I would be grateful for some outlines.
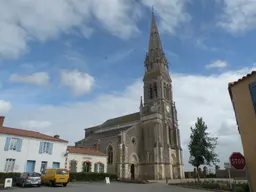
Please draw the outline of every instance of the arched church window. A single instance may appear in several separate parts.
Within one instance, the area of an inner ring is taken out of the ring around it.
[[[110,145],[109,145],[107,150],[108,158],[108,164],[113,164],[113,147]]]
[[[166,84],[166,98],[169,99],[169,86],[170,85]]]
[[[153,97],[153,89],[151,83],[149,86],[149,98],[152,99]]]
[[[136,140],[133,136],[132,140],[132,144],[135,145],[136,145]]]
[[[154,92],[156,97],[158,97],[157,83],[155,81],[154,83]]]
[[[167,94],[166,89],[166,84],[164,82],[164,98],[166,98],[166,92]]]

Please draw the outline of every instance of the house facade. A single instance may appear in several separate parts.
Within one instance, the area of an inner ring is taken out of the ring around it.
[[[67,147],[67,152],[65,156],[65,168],[69,169],[71,173],[72,172],[89,172],[106,173],[107,171],[107,156],[99,151],[91,149],[83,148],[78,148],[71,146]]]
[[[234,82],[230,83],[228,87],[230,97],[234,110],[238,127],[238,130],[240,134],[244,153],[244,156],[246,160],[246,164],[247,178],[250,184],[250,192],[256,191],[256,160],[255,162],[256,156],[256,130],[255,132],[256,123],[256,71],[252,71],[252,72]]]
[[[27,130],[12,128],[3,126],[4,121],[4,117],[0,115],[0,172],[41,172],[47,168],[61,168],[65,166],[65,155],[67,147],[68,141],[60,139],[58,135],[53,136],[49,136],[38,132]]]

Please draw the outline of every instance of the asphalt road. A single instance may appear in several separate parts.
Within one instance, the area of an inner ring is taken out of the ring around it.
[[[43,186],[39,188],[35,187],[23,188],[15,188],[17,187],[7,190],[0,190],[3,191],[24,192],[55,192],[82,192],[86,191],[95,192],[103,192],[101,191],[108,192],[118,191],[125,192],[171,192],[169,191],[178,192],[206,192],[208,191],[190,189],[177,187],[164,184],[159,184],[155,183],[149,184],[136,184],[122,183],[114,182],[110,184],[99,183],[81,184],[70,184],[66,187],[56,187],[52,188]]]

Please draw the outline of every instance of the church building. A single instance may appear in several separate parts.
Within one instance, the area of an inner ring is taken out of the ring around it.
[[[90,127],[85,129],[85,138],[75,144],[76,147],[85,147],[94,148],[104,153],[108,156],[107,172],[117,174],[119,178],[136,179],[146,179],[150,180],[173,179],[184,178],[184,168],[182,151],[180,139],[180,134],[178,126],[177,111],[173,98],[172,81],[169,72],[169,67],[162,45],[156,23],[154,13],[152,13],[152,20],[150,32],[149,45],[145,60],[145,70],[143,79],[144,85],[144,96],[138,104],[139,112],[126,115],[107,120],[99,126]]]

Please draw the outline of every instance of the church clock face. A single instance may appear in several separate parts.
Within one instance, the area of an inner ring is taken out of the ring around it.
[[[150,108],[152,113],[153,112],[154,112],[156,107],[153,105],[154,106],[150,106],[152,107]]]
[[[170,111],[170,107],[168,106],[166,106],[166,110],[168,114]]]
[[[151,112],[155,112],[157,107],[156,103],[154,103],[150,108]]]

